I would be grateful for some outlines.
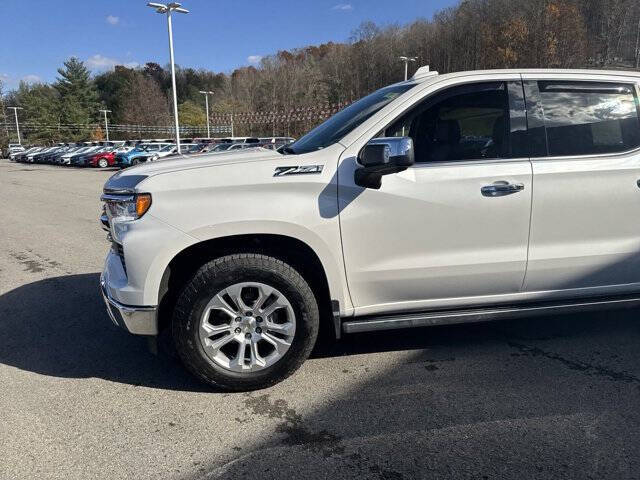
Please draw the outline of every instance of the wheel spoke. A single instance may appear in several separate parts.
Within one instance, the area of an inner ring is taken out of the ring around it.
[[[276,336],[272,335],[268,333],[263,333],[261,338],[269,343],[274,346],[275,350],[278,355],[283,355],[287,350],[291,344],[291,343]]]
[[[228,324],[217,325],[213,325],[207,322],[205,322],[200,325],[201,330],[201,334],[206,337],[210,337],[214,335],[229,331],[230,331],[230,325]]]
[[[289,336],[291,331],[294,327],[293,323],[288,322],[280,324],[273,322],[269,320],[266,320],[265,325],[266,330],[276,333],[284,335]]]
[[[241,369],[246,368],[245,359],[246,342],[243,338],[243,340],[238,342],[238,347],[237,351],[236,356],[230,363],[231,368],[237,369]]]
[[[247,311],[251,311],[250,307],[246,305],[242,298],[242,291],[245,286],[239,285],[234,285],[227,288],[226,291],[234,301],[240,310],[238,312],[242,314]]]
[[[264,317],[268,317],[273,314],[276,310],[286,307],[287,305],[286,303],[282,302],[280,297],[277,297],[269,306],[262,310],[260,310],[260,314]]]
[[[251,341],[250,345],[251,365],[252,368],[256,366],[263,367],[266,365],[265,359],[259,354],[257,346],[257,342]]]
[[[205,342],[205,347],[210,349],[216,354],[218,353],[219,349],[228,343],[234,340],[234,335],[229,334],[215,340],[208,340],[208,342]]]
[[[266,300],[273,292],[273,288],[267,286],[263,284],[258,284],[257,287],[259,293],[258,297],[254,303],[254,311],[260,311],[263,304]]]
[[[210,301],[206,308],[210,311],[213,310],[217,310],[223,312],[231,318],[235,318],[239,313],[225,300],[221,294],[218,294]]]

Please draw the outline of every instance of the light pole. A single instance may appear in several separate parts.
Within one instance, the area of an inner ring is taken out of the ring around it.
[[[106,141],[109,142],[109,134],[107,117],[107,113],[111,113],[113,111],[105,109],[101,109],[100,112],[104,113],[104,117],[106,134]]]
[[[209,95],[213,95],[214,92],[210,91],[200,91],[198,92],[205,95],[206,112],[207,120],[207,131],[208,137],[206,138],[210,139],[211,138],[210,131],[209,110],[208,101],[208,97]]]
[[[17,135],[18,144],[21,144],[21,140],[20,135],[18,118],[17,114],[17,110],[23,110],[23,108],[21,107],[6,107],[14,110],[14,114],[15,118]]]
[[[179,125],[176,87],[173,42],[172,27],[171,12],[174,11],[180,13],[189,13],[189,11],[181,7],[181,3],[173,2],[167,4],[155,3],[151,2],[146,5],[153,8],[159,13],[167,15],[168,29],[169,42],[170,60],[172,80],[173,102],[175,126],[175,132],[177,151],[180,155],[181,151]]]
[[[400,56],[399,59],[404,62],[404,80],[406,81],[408,78],[408,63],[411,62],[416,62],[418,57],[414,57]]]

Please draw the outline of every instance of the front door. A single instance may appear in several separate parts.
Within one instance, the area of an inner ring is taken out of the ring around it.
[[[341,174],[339,180],[340,220],[348,285],[357,314],[376,313],[444,307],[453,303],[483,304],[495,296],[520,292],[526,271],[532,188],[532,172],[524,140],[526,129],[521,81],[469,84],[449,88],[429,97],[383,131],[380,136],[411,136],[415,144],[416,164],[403,172],[383,177],[381,190],[362,189],[354,184],[352,174]],[[351,157],[342,161],[355,163],[355,159]]]

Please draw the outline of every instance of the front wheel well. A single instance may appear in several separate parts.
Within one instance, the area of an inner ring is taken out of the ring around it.
[[[170,325],[174,306],[185,284],[191,279],[198,269],[206,263],[221,256],[238,253],[257,253],[270,256],[283,261],[298,271],[309,284],[316,297],[320,313],[320,335],[324,337],[332,335],[334,328],[332,306],[327,277],[321,261],[313,249],[307,244],[295,238],[281,235],[266,234],[238,235],[204,241],[191,246],[177,254],[165,269],[161,280],[159,294],[158,327],[161,334]]]

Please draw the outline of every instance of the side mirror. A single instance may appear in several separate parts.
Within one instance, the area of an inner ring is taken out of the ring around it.
[[[384,137],[370,140],[362,149],[358,156],[358,163],[363,166],[355,170],[354,177],[354,182],[360,187],[377,189],[381,188],[381,180],[382,176],[403,171],[415,163],[413,143],[411,137]]]

